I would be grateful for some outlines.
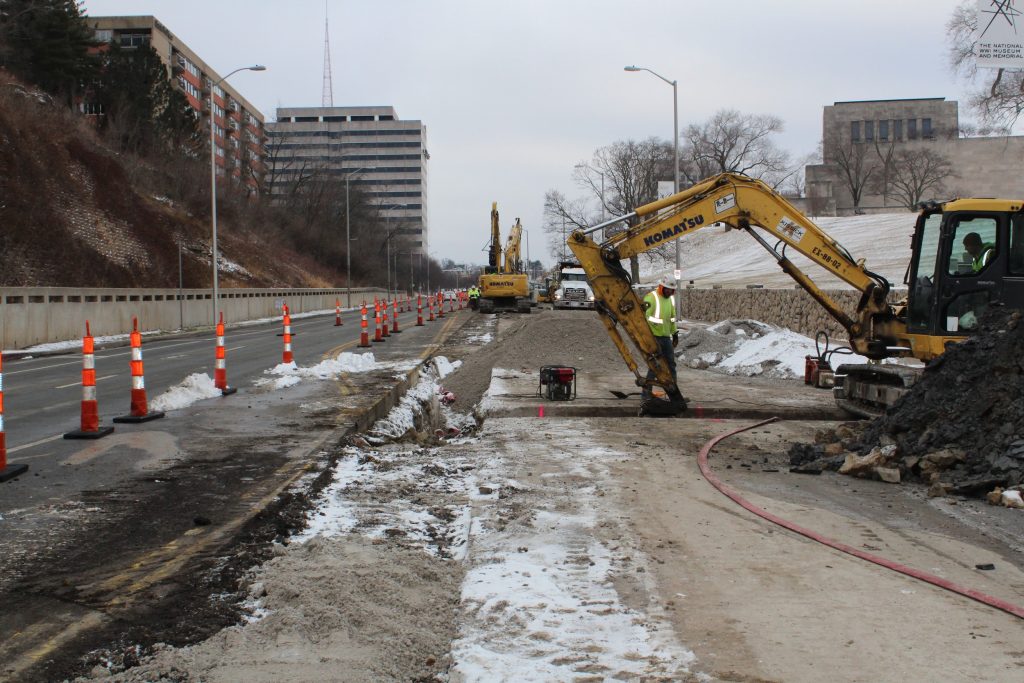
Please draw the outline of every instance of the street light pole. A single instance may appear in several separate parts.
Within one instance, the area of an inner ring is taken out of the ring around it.
[[[218,269],[217,220],[216,179],[215,104],[214,98],[216,89],[229,77],[237,72],[246,70],[253,71],[263,71],[267,68],[261,64],[236,69],[214,83],[211,80],[209,117],[210,127],[211,162],[211,205],[212,227],[212,257],[213,279],[213,323],[217,324],[219,302]]]
[[[346,279],[347,301],[346,307],[351,309],[351,274],[350,221],[349,182],[351,176],[366,169],[362,167],[346,174],[345,180],[346,218]]]
[[[627,66],[623,69],[628,72],[647,71],[673,87],[673,100],[674,132],[673,136],[674,162],[674,194],[678,194],[680,190],[679,163],[678,105],[677,80],[669,80],[652,70],[645,67]],[[675,248],[675,283],[676,287],[675,306],[677,318],[681,307],[681,277],[682,261],[681,242],[676,239]]]

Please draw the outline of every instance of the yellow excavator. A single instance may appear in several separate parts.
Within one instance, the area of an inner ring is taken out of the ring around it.
[[[478,310],[482,313],[493,313],[499,311],[513,311],[521,313],[530,313],[531,307],[528,279],[523,270],[521,255],[522,226],[518,218],[512,228],[505,249],[501,248],[499,215],[496,202],[493,202],[491,214],[491,232],[489,248],[489,263],[484,272],[479,278],[480,297]]]
[[[655,385],[664,388],[668,399],[654,399],[643,411],[649,414],[680,414],[687,406],[648,326],[642,302],[620,261],[719,223],[746,232],[846,330],[852,350],[873,360],[906,357],[929,361],[941,355],[949,345],[969,337],[984,309],[997,302],[1019,309],[1024,306],[1024,199],[967,199],[922,203],[912,239],[912,256],[905,279],[907,298],[891,302],[891,283],[865,265],[765,183],[739,174],[724,173],[589,229],[574,231],[567,242],[586,272],[594,291],[596,308],[611,337],[640,386]],[[902,364],[846,364],[836,368],[834,394],[839,406],[857,415],[876,416],[894,403],[919,377],[920,370]],[[785,256],[791,247],[862,293],[855,312],[846,312]],[[617,222],[638,219],[638,223],[598,244],[590,236]],[[622,328],[656,377],[646,381],[618,329]]]

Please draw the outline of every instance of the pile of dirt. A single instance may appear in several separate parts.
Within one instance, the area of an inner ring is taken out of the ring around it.
[[[452,407],[456,411],[470,413],[489,387],[492,368],[502,368],[535,373],[542,365],[567,365],[575,367],[582,373],[590,372],[603,373],[609,368],[626,368],[624,363],[598,316],[590,311],[562,311],[538,309],[529,315],[511,314],[497,314],[499,325],[492,334],[493,339],[481,351],[465,358],[463,367],[444,380],[445,386],[457,397]],[[490,316],[481,316],[481,323],[495,319]]]
[[[815,445],[796,444],[789,453],[794,467],[838,469],[841,473],[898,481],[908,478],[920,480],[931,485],[934,496],[948,493],[979,495],[1000,487],[1012,487],[1024,484],[1024,325],[1019,311],[995,306],[983,317],[977,335],[953,347],[926,367],[922,378],[884,415],[861,429],[851,426],[820,435]]]
[[[730,355],[745,340],[756,339],[768,333],[774,328],[758,321],[733,319],[721,321],[708,327],[695,326],[680,334],[679,344],[676,351],[676,355],[679,362],[694,369],[707,369],[717,364]]]

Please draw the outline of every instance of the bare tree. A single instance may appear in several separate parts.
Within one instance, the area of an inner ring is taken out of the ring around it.
[[[863,196],[876,181],[877,176],[881,176],[882,166],[877,152],[869,145],[854,142],[838,131],[823,143],[823,164],[834,166],[843,185],[850,193],[855,214],[861,213],[860,204]]]
[[[683,148],[681,152],[681,173],[690,185],[708,177],[725,172],[741,173],[764,181],[777,188],[795,172],[795,167],[791,165],[788,153],[776,147],[771,137],[783,131],[783,121],[777,116],[745,114],[731,109],[724,109],[717,112],[706,122],[688,126],[683,135]]]
[[[575,182],[595,196],[610,215],[625,215],[637,207],[657,199],[658,180],[672,177],[672,145],[654,136],[641,141],[631,140],[619,141],[596,150],[591,162],[578,164],[574,174]],[[597,220],[587,199],[569,201],[560,193],[552,191],[546,195],[545,208],[548,235],[560,234],[562,217],[570,228],[587,227]],[[630,260],[633,279],[639,278],[639,264],[635,258]],[[604,194],[600,193],[602,175],[604,180]],[[560,253],[560,249],[553,249],[553,253]]]
[[[975,46],[975,36],[977,28],[977,2],[970,0],[957,6],[947,24],[947,34],[950,40],[950,63],[953,71],[969,83],[979,86],[968,99],[970,106],[977,114],[982,123],[999,128],[1012,127],[1024,112],[1024,70],[996,69],[980,69],[977,65]]]
[[[909,210],[914,210],[927,193],[941,193],[946,181],[954,176],[953,165],[946,157],[928,148],[901,149],[893,156],[886,195],[898,200]]]
[[[574,229],[587,229],[594,221],[588,211],[586,198],[580,198],[573,200],[567,199],[564,194],[556,190],[549,190],[545,195],[543,228],[547,236],[548,247],[551,257],[557,261],[566,259],[571,255],[567,250],[566,243],[567,237]]]

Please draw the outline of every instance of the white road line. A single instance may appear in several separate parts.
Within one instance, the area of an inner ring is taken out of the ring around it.
[[[56,389],[60,389],[72,387],[81,385],[81,381],[69,384],[61,385],[54,388]],[[119,376],[115,374],[96,378],[96,382],[115,377]]]
[[[63,434],[58,434],[40,440],[12,448],[8,448],[7,452],[12,453],[54,441],[62,438]],[[19,458],[19,460],[33,459],[34,458],[42,457],[49,454],[42,454],[42,455],[23,458]]]

